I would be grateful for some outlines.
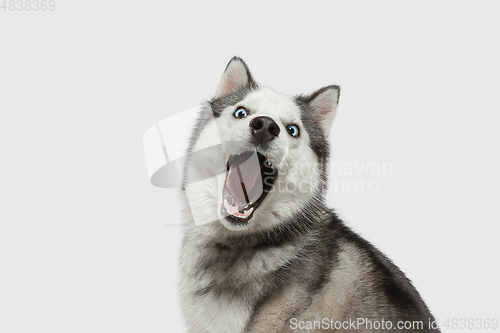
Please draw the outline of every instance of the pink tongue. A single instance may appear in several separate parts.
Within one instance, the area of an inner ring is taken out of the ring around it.
[[[231,165],[227,179],[227,186],[229,193],[237,207],[242,208],[248,204],[246,203],[254,203],[262,194],[262,177],[260,171],[260,163],[257,154],[253,154],[248,160],[240,164],[236,162]]]

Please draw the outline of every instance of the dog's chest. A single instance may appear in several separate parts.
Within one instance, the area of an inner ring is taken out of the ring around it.
[[[288,246],[284,246],[277,248],[257,249],[228,249],[215,244],[209,247],[201,247],[185,244],[181,265],[183,277],[181,284],[181,299],[186,318],[191,318],[187,325],[194,331],[205,329],[209,332],[243,332],[257,303],[276,283],[277,276],[276,272],[294,258],[296,249]]]

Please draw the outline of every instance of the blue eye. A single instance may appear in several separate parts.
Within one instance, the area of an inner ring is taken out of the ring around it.
[[[287,131],[289,135],[293,137],[297,137],[299,134],[299,130],[298,126],[294,125],[288,125],[286,128]]]
[[[247,110],[242,107],[239,107],[234,113],[234,117],[237,118],[243,118],[247,117],[248,113],[247,115]]]

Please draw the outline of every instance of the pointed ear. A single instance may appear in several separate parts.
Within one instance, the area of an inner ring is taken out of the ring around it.
[[[312,109],[313,113],[325,136],[328,136],[333,120],[335,116],[340,94],[340,87],[335,85],[331,85],[320,89],[315,92],[308,97],[306,101]]]
[[[215,97],[222,97],[247,86],[251,87],[255,87],[256,85],[248,68],[244,61],[240,58],[236,57],[233,57],[227,66],[223,74],[216,92]]]

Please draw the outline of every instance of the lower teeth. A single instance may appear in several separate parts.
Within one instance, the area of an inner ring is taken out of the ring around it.
[[[253,212],[253,207],[249,207],[251,208],[247,210],[244,210],[244,214],[246,218],[247,217]]]
[[[227,199],[228,198],[224,199],[224,207],[227,213],[228,213],[234,216],[242,218],[241,217],[243,216],[239,216],[234,213],[230,212],[236,207],[230,205],[227,200]],[[253,211],[254,209],[255,208],[246,206],[242,211],[238,211],[239,214],[243,215],[244,218],[247,218]]]

